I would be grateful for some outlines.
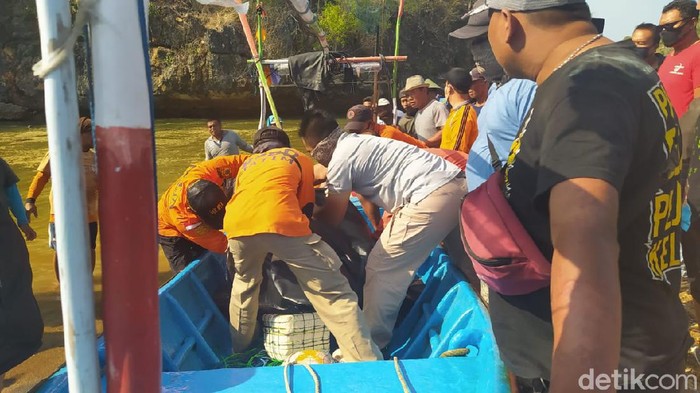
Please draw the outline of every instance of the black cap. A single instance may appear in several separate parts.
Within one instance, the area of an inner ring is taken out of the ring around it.
[[[279,128],[274,126],[270,126],[263,128],[259,129],[253,136],[253,144],[254,148],[262,143],[271,141],[278,142],[285,147],[290,147],[291,145],[289,137],[286,132]]]
[[[461,68],[452,68],[445,74],[441,78],[445,80],[456,89],[459,93],[466,94],[470,88],[472,83],[472,77],[469,71],[465,69]]]
[[[373,113],[371,109],[362,105],[355,105],[349,109],[346,116],[348,120],[344,128],[346,131],[357,132],[364,131],[367,127],[367,123],[373,119]]]
[[[217,185],[211,181],[200,179],[189,185],[187,189],[187,200],[190,208],[208,225],[215,229],[222,229],[225,212],[225,208],[228,200],[223,190]]]
[[[448,35],[460,39],[469,39],[481,36],[482,35],[487,34],[489,23],[488,8],[485,3],[485,0],[480,0],[475,2],[470,12],[466,14],[463,18],[468,17],[468,21],[466,25],[450,33]]]

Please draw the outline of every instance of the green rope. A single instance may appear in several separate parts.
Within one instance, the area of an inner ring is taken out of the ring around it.
[[[241,353],[235,353],[221,360],[225,368],[241,368],[264,367],[280,366],[284,362],[270,358],[265,349],[253,348],[249,350]]]

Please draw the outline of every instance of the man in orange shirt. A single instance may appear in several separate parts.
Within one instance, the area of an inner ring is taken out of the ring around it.
[[[196,164],[190,168],[164,192],[158,203],[158,225],[159,243],[174,272],[179,272],[207,250],[219,253],[225,253],[227,246],[226,236],[220,231],[223,226],[224,209],[231,195],[232,184],[242,165],[251,156],[245,155],[222,156]]]
[[[92,269],[94,270],[96,257],[95,252],[98,229],[98,186],[96,157],[93,149],[92,126],[91,119],[86,117],[80,117],[78,126],[81,137],[82,151],[82,162],[84,173],[88,223],[91,248]],[[25,202],[25,208],[28,219],[31,215],[38,216],[36,201],[51,178],[51,169],[48,151],[39,165],[29,188]],[[50,208],[49,223],[49,247],[56,250],[56,232],[54,223],[53,198],[52,190],[49,197]],[[57,279],[59,279],[58,263],[57,254],[54,253],[54,268]]]
[[[380,125],[373,120],[373,113],[371,109],[361,105],[355,105],[348,110],[347,115],[348,123],[345,125],[344,130],[351,133],[364,134],[371,134],[377,136],[396,140],[422,148],[428,147],[425,143],[402,132],[396,127],[388,125]]]
[[[321,240],[320,236],[313,234],[309,227],[309,218],[312,214],[315,200],[313,162],[311,158],[288,146],[253,155],[245,162],[236,180],[235,193],[227,205],[223,228],[229,239],[229,252],[234,262],[235,272],[230,301],[230,319],[233,330],[232,335],[234,352],[244,351],[250,344],[256,329],[260,286],[262,279],[263,262],[268,251],[285,261],[296,277],[302,289],[319,316],[336,338],[344,359],[349,361],[374,360],[382,359],[382,355],[372,341],[357,300],[357,296],[351,289],[347,280],[340,271],[341,262],[331,247]],[[273,127],[257,131],[256,138],[284,132]]]

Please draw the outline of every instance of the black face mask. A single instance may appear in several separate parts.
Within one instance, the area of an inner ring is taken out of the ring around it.
[[[671,47],[680,41],[689,31],[686,27],[688,24],[688,23],[676,29],[663,30],[660,34],[661,35],[661,39],[665,46]]]
[[[474,62],[484,69],[483,74],[487,81],[494,83],[499,83],[505,78],[505,71],[497,61],[489,43],[487,39],[475,39],[471,45],[471,50]]]
[[[638,57],[642,58],[641,59],[645,60],[649,57],[655,52],[653,48],[643,47],[635,47],[634,50]]]

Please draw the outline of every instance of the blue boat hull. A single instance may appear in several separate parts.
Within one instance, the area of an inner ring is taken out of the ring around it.
[[[392,341],[386,351],[389,358],[397,357],[404,377],[412,391],[447,392],[510,392],[509,386],[503,364],[500,359],[487,312],[460,272],[452,266],[447,256],[438,247],[417,274],[427,285],[406,317],[396,329]],[[217,308],[213,299],[217,290],[225,284],[227,272],[223,258],[215,253],[207,255],[189,266],[159,290],[161,335],[163,356],[163,392],[285,392],[284,367],[271,367],[224,369],[222,360],[232,353],[228,322]],[[312,366],[319,377],[323,392],[404,392],[393,361],[317,365]],[[307,370],[300,366],[295,366],[289,371],[292,391],[304,392],[313,391],[314,383]],[[67,392],[67,374],[62,368],[40,387],[39,392]],[[445,352],[456,349],[466,350],[466,356],[440,358]],[[98,348],[101,364],[104,368],[104,341],[100,338]]]

